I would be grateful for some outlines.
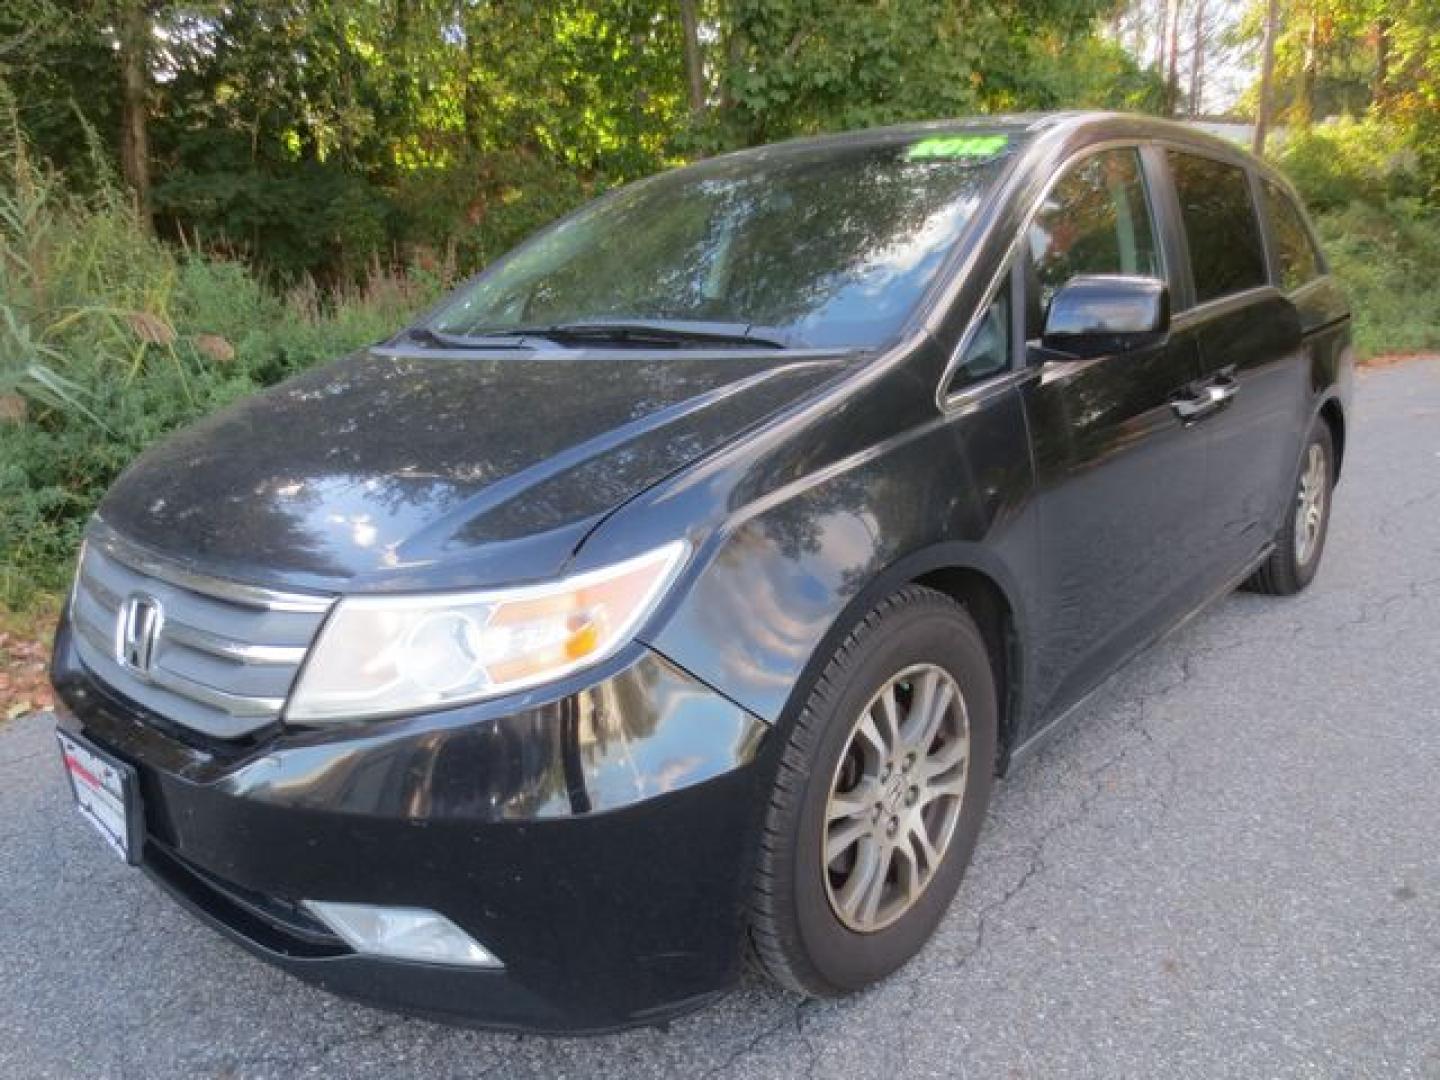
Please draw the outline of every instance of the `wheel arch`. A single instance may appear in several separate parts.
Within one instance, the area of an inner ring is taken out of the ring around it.
[[[997,741],[996,772],[1003,775],[1021,727],[1025,666],[1025,622],[1018,585],[1011,573],[990,549],[975,544],[958,542],[940,544],[903,556],[880,572],[845,605],[817,644],[793,688],[780,722],[785,723],[802,707],[819,674],[847,635],[881,600],[909,584],[919,584],[942,593],[963,606],[979,626],[990,654],[999,706],[1000,728]]]
[[[1343,406],[1337,396],[1329,396],[1322,402],[1317,415],[1328,425],[1335,451],[1334,480],[1338,481],[1340,477],[1345,453],[1346,441],[1346,423]]]

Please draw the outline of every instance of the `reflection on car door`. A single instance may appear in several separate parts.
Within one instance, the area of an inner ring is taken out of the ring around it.
[[[1271,284],[1249,170],[1240,165],[1180,151],[1167,153],[1188,255],[1195,306],[1176,320],[1198,337],[1203,385],[1224,394],[1223,406],[1203,422],[1211,461],[1204,505],[1215,542],[1205,569],[1218,579],[1237,574],[1274,536],[1306,426],[1308,368],[1295,304]]]
[[[1050,714],[1080,697],[1131,651],[1173,620],[1193,567],[1206,466],[1203,439],[1182,424],[1172,404],[1200,375],[1195,335],[1183,332],[1156,346],[1120,355],[1078,360],[1043,350],[1039,344],[1045,306],[1055,291],[1078,273],[1119,273],[1166,277],[1153,206],[1136,149],[1104,150],[1081,160],[1055,185],[1028,231],[1030,263],[1027,330],[1033,375],[1023,390],[1035,461],[1042,538],[1041,624],[1035,658],[1034,705]]]

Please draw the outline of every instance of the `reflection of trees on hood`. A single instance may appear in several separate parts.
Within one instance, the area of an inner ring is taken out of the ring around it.
[[[460,548],[535,535],[601,513],[787,403],[830,374],[815,362],[786,367],[784,353],[701,356],[693,354],[584,356],[514,354],[449,358],[417,352],[415,356],[360,355],[301,377],[221,413],[152,451],[116,489],[112,524],[134,539],[163,548],[176,537],[204,534],[202,546],[209,556],[299,569],[329,577],[407,557],[407,544],[429,528],[439,530],[430,539]],[[712,394],[704,408],[690,404]]]

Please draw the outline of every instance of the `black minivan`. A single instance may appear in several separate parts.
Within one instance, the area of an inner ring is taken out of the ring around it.
[[[90,526],[53,661],[61,750],[79,807],[112,846],[197,914],[264,958],[336,992],[431,1016],[530,1030],[598,1030],[659,1021],[705,1002],[735,981],[747,956],[781,984],[810,995],[840,995],[882,978],[920,950],[957,891],[997,777],[1135,652],[1238,583],[1279,595],[1305,588],[1317,570],[1345,445],[1352,370],[1348,311],[1292,190],[1272,169],[1228,144],[1167,122],[1101,113],[922,124],[786,143],[718,157],[614,191],[539,233],[392,339],[239,403],[150,450],[115,483]]]

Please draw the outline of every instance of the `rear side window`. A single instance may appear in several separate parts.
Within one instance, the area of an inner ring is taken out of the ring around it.
[[[1246,172],[1238,166],[1190,154],[1171,151],[1169,159],[1189,249],[1197,302],[1204,302],[1267,284],[1263,243]]]
[[[1062,176],[1036,214],[1027,235],[1043,311],[1056,291],[1078,274],[1125,274],[1161,277],[1162,270],[1138,154],[1134,149],[1107,150],[1087,157]]]
[[[1287,293],[1320,276],[1320,260],[1312,239],[1298,208],[1288,195],[1267,180],[1262,188],[1277,259],[1281,286]]]

